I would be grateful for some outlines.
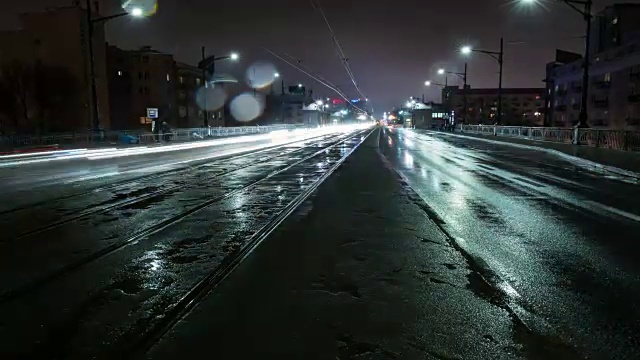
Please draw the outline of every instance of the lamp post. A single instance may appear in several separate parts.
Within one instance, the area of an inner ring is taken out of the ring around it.
[[[583,69],[582,90],[582,95],[578,127],[588,127],[588,101],[589,79],[590,57],[591,25],[592,16],[591,12],[593,5],[593,0],[556,0],[564,3],[582,16],[586,23],[586,34]],[[539,0],[520,0],[521,3],[528,4],[535,4],[539,2]],[[579,6],[583,7],[581,10]]]
[[[95,60],[93,42],[94,28],[94,24],[101,23],[118,18],[126,16],[130,16],[138,18],[145,16],[144,10],[139,7],[134,7],[128,12],[124,12],[113,15],[103,17],[95,18],[92,15],[91,0],[86,0],[85,4],[87,12],[86,20],[87,28],[89,68],[90,111],[90,122],[94,130],[100,130],[100,120],[98,108],[98,101],[95,70]]]
[[[439,69],[438,74],[442,75],[447,74],[451,74],[459,76],[463,81],[463,125],[467,120],[468,109],[467,104],[467,79],[468,67],[465,61],[464,67],[464,71],[463,73],[447,71],[444,69]]]
[[[496,52],[497,51],[491,51],[476,49],[474,49],[469,46],[465,46],[461,48],[460,52],[464,55],[468,55],[474,52],[483,53],[489,55],[497,61],[499,65],[499,74],[498,95],[497,112],[496,121],[498,125],[501,123],[502,117],[502,89],[503,67],[504,45],[504,40],[502,37],[500,40],[500,50]]]
[[[199,65],[202,71],[203,80],[205,89],[208,88],[209,82],[209,73],[212,77],[215,72],[215,62],[223,60],[230,60],[235,61],[239,59],[239,55],[234,52],[224,56],[219,56],[217,57],[214,55],[206,57],[206,48],[202,45],[201,52],[201,61]],[[207,94],[205,90],[203,98],[203,105],[204,127],[209,127],[209,120],[207,106]]]

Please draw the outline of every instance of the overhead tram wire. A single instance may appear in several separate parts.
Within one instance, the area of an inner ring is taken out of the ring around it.
[[[284,57],[269,49],[263,46],[262,45],[262,49],[263,49],[272,55],[306,75],[335,92],[337,94],[346,101],[346,103],[355,109],[363,113],[367,113],[366,111],[358,107],[351,102],[348,98],[336,85],[332,84],[328,81],[319,77],[311,71],[306,70],[284,58]]]
[[[343,65],[355,88],[362,98],[367,99],[366,95],[360,89],[350,66],[348,60],[338,40],[336,35],[327,18],[318,0],[310,0],[312,7],[320,13],[332,37],[332,41],[336,47],[338,54]]]

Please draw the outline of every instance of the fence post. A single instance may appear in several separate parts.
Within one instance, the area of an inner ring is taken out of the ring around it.
[[[576,125],[574,128],[573,134],[573,138],[572,141],[573,145],[579,145],[579,129]]]
[[[598,148],[600,144],[600,140],[601,132],[600,130],[596,130],[596,143],[595,147]]]

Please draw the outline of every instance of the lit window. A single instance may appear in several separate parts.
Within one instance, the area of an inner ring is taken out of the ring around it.
[[[122,74],[122,71],[118,71],[118,76],[122,76],[123,72]]]
[[[615,17],[612,21],[612,25],[613,23],[614,25],[617,24],[619,19],[618,18],[617,16],[616,19]]]
[[[604,81],[606,82],[610,82],[611,80],[611,74],[609,73],[605,73],[604,77]]]
[[[170,82],[170,75],[171,74],[167,73],[166,78],[167,82]]]
[[[179,81],[182,85],[184,82],[184,77],[182,76],[179,77]]]
[[[196,78],[196,85],[200,85],[201,83],[201,79],[200,78]]]

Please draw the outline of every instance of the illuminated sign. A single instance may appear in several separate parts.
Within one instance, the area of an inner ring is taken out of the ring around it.
[[[352,103],[356,103],[361,101],[361,99],[354,99],[350,100]]]

